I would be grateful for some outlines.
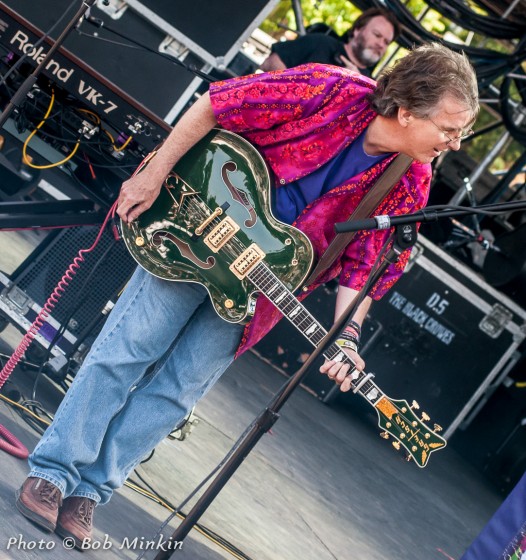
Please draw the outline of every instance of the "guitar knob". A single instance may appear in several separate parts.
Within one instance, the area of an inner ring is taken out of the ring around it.
[[[400,444],[398,441],[393,441],[392,443],[393,447],[397,450],[400,450],[401,445]]]
[[[421,408],[420,407],[419,403],[415,400],[413,400],[411,406],[411,407],[413,410],[417,410]]]
[[[425,412],[422,412],[421,415],[421,420],[424,421],[429,421],[430,419],[429,415]]]
[[[389,440],[389,433],[385,431],[379,434],[382,438],[387,440],[388,438]]]
[[[435,423],[434,426],[434,431],[438,433],[439,432],[443,431],[443,428],[439,425]]]
[[[141,247],[145,245],[145,240],[143,237],[139,236],[135,239],[135,244],[139,247]]]

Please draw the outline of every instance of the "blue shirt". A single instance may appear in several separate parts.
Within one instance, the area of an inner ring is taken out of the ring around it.
[[[288,224],[292,224],[305,208],[309,204],[329,191],[353,177],[364,171],[379,161],[388,157],[390,153],[382,154],[378,156],[371,156],[365,152],[363,146],[366,133],[362,133],[359,137],[334,158],[315,171],[300,179],[283,186],[272,189],[273,195],[273,212],[277,219]]]

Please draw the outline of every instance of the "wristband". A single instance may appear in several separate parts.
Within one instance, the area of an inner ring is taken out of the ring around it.
[[[348,329],[356,331],[359,337],[361,334],[361,326],[356,322],[351,320],[346,327],[345,331],[346,330]]]
[[[354,352],[358,352],[358,346],[356,342],[352,340],[342,339],[344,338],[340,338],[336,340],[336,344],[341,347],[343,348],[347,348],[353,350]]]
[[[353,342],[358,346],[360,341],[360,337],[358,332],[357,334],[354,330],[347,329],[340,333],[339,338],[339,339],[344,340],[352,341]]]

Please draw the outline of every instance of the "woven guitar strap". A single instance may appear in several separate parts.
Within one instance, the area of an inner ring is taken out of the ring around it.
[[[371,217],[374,212],[380,203],[390,192],[407,170],[414,160],[405,154],[399,153],[364,197],[348,219],[348,221],[359,220]],[[353,238],[357,232],[338,233],[328,247],[305,282],[304,287],[309,285],[329,268],[337,257],[342,253]]]

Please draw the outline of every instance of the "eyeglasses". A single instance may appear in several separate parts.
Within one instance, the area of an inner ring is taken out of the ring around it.
[[[463,141],[475,133],[472,129],[467,130],[467,131],[462,133],[458,136],[451,138],[448,133],[447,133],[440,127],[431,119],[428,116],[427,120],[429,120],[448,140],[446,143],[446,146],[449,146],[450,143],[458,141]]]

